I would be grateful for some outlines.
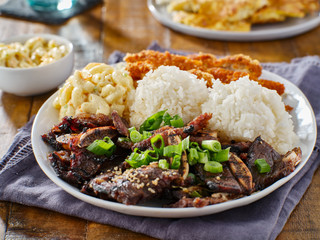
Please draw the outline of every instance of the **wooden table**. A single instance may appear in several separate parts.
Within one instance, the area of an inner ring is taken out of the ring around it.
[[[27,33],[51,33],[61,35],[68,38],[74,43],[76,52],[75,61],[75,70],[84,67],[87,63],[95,61],[106,61],[113,50],[120,50],[126,52],[135,52],[145,49],[153,40],[157,40],[161,46],[192,51],[199,51],[212,53],[218,55],[224,55],[240,53],[246,54],[263,62],[274,62],[289,61],[294,58],[309,55],[320,55],[320,27],[302,35],[282,40],[250,43],[214,41],[184,35],[170,30],[164,27],[155,20],[147,9],[146,1],[140,0],[131,1],[119,0],[110,0],[70,20],[65,25],[53,26],[2,17],[0,19],[0,41],[15,35]],[[5,202],[0,202],[0,239],[40,239],[45,238],[56,239],[151,239],[150,237],[114,227],[95,223],[38,208],[23,206],[15,203]],[[277,239],[320,239],[320,173],[318,169],[312,181],[311,185],[298,205],[291,215],[283,230]],[[38,110],[42,104],[54,91],[36,97],[19,97],[0,91],[0,156],[4,155],[8,149],[18,129],[24,125]]]

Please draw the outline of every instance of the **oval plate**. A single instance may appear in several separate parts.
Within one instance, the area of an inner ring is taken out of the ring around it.
[[[172,15],[166,11],[166,5],[156,3],[156,0],[148,0],[148,7],[153,16],[161,23],[166,26],[174,30],[185,34],[208,39],[222,40],[235,41],[258,41],[280,39],[290,37],[301,34],[310,30],[316,27],[320,24],[320,17],[319,13],[307,16],[303,18],[289,18],[283,22],[268,24],[253,25],[251,31],[247,32],[225,31],[212,30],[198,27],[194,27],[175,22],[172,19]]]
[[[192,217],[212,214],[224,211],[233,208],[249,204],[262,198],[269,194],[287,182],[301,170],[308,160],[313,150],[316,140],[317,130],[315,117],[313,111],[309,102],[302,92],[292,83],[277,75],[267,71],[263,70],[261,78],[280,82],[284,84],[286,89],[284,96],[284,102],[295,108],[291,112],[295,130],[299,138],[297,145],[301,147],[302,151],[302,161],[292,173],[286,177],[281,179],[262,191],[257,192],[249,196],[214,205],[208,206],[201,208],[162,208],[160,204],[154,203],[143,205],[128,206],[123,204],[100,199],[83,194],[76,188],[70,185],[58,177],[51,166],[47,158],[47,154],[54,150],[42,141],[41,135],[48,132],[54,125],[59,123],[58,112],[52,105],[53,101],[57,95],[57,92],[50,97],[43,105],[38,112],[33,124],[31,137],[34,154],[39,165],[45,174],[56,184],[70,194],[79,199],[88,203],[104,208],[130,215],[153,217],[174,218]]]

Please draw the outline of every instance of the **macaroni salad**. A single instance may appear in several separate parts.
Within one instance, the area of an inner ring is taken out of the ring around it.
[[[40,37],[36,37],[28,39],[24,44],[17,42],[8,44],[0,43],[0,66],[4,67],[15,68],[28,68],[45,65],[51,63],[60,59],[68,53],[68,48],[64,45],[59,45],[56,41],[52,40],[48,41]]]
[[[59,118],[61,119],[65,116],[74,116],[80,113],[89,113],[93,114],[102,113],[108,116],[114,109],[118,112],[120,116],[128,116],[129,114],[128,104],[129,92],[134,89],[132,77],[124,71],[102,63],[89,63],[84,69],[75,71],[73,75],[68,78],[63,86],[59,90],[58,95],[53,104],[55,108],[59,109]]]

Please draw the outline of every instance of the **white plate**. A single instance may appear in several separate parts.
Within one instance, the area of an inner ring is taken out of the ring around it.
[[[167,208],[144,206],[129,206],[119,203],[112,202],[96,198],[83,194],[76,188],[63,181],[56,175],[47,158],[47,154],[54,150],[42,141],[41,135],[48,132],[54,124],[58,124],[58,111],[52,105],[53,100],[57,95],[57,93],[53,94],[43,105],[40,109],[35,119],[32,130],[32,144],[34,153],[37,161],[44,173],[55,183],[67,192],[79,199],[97,206],[115,211],[131,215],[154,217],[179,218],[184,217],[192,217],[206,215],[249,204],[262,198],[274,191],[288,181],[299,172],[308,160],[313,150],[316,139],[317,132],[315,117],[309,102],[302,92],[293,84],[277,75],[267,71],[263,70],[261,78],[277,81],[285,84],[286,92],[284,102],[295,108],[292,112],[295,131],[299,137],[299,141],[297,145],[301,147],[302,151],[302,160],[293,173],[281,179],[262,191],[253,194],[242,198],[222,203],[201,208],[185,208],[179,209]]]
[[[320,14],[309,15],[304,18],[290,18],[283,22],[270,24],[253,25],[251,32],[241,32],[221,31],[211,30],[203,28],[192,27],[179,23],[172,21],[172,15],[166,11],[166,5],[161,5],[156,3],[156,0],[148,0],[148,7],[150,11],[157,20],[164,25],[176,31],[186,34],[203,38],[210,39],[220,40],[237,41],[252,41],[271,40],[285,38],[294,36],[308,31],[316,27],[320,24]]]

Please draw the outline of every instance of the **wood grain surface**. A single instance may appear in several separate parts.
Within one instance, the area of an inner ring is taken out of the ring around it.
[[[145,0],[128,1],[124,0],[108,0],[102,4],[82,14],[71,19],[65,24],[57,26],[51,26],[39,23],[26,21],[0,16],[0,41],[12,36],[27,33],[53,33],[69,38],[75,46],[75,69],[80,69],[90,62],[106,62],[111,53],[115,50],[127,52],[137,52],[146,48],[151,42],[156,40],[161,46],[196,52],[202,51],[220,55],[224,55],[240,53],[246,54],[263,62],[288,62],[293,58],[320,54],[320,27],[299,36],[281,40],[254,42],[227,42],[201,39],[181,34],[164,27],[156,21],[148,10]],[[38,208],[25,206],[8,202],[0,202],[0,239],[111,239],[125,240],[132,239],[152,239],[151,237],[114,227],[100,224]],[[305,239],[320,239],[320,173],[319,168],[313,178],[311,184],[298,205],[294,210],[277,239],[282,240]],[[54,91],[41,95],[32,97],[20,97],[0,91],[0,150],[1,157],[6,153],[18,129],[23,126],[36,113],[43,103]],[[0,0],[0,4],[5,1]]]

